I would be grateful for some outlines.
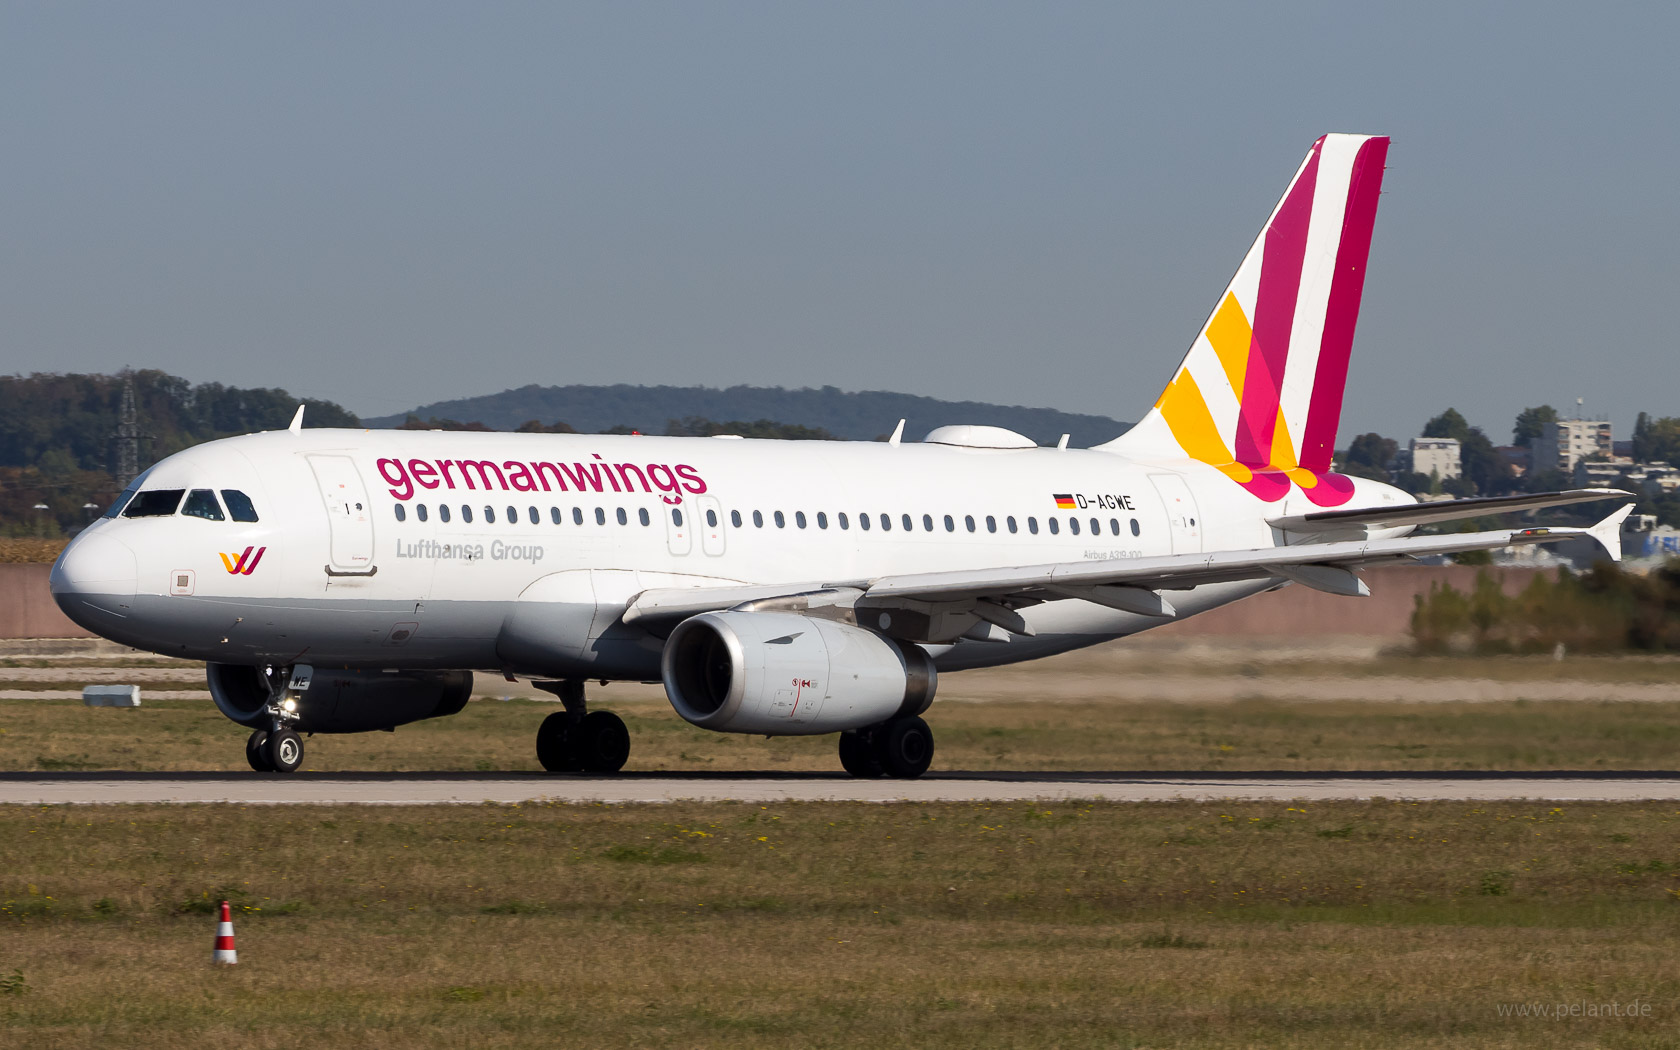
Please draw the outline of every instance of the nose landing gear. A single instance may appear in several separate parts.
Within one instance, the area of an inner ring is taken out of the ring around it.
[[[312,675],[312,666],[299,664],[293,667],[286,677],[277,677],[272,668],[264,670],[270,684],[272,700],[264,710],[270,721],[270,728],[254,730],[246,742],[246,758],[252,769],[258,772],[291,773],[300,767],[304,751],[302,739],[292,726],[299,721],[298,700],[308,689]]]
[[[532,681],[537,688],[554,693],[563,703],[566,710],[549,715],[539,727],[536,744],[538,760],[545,770],[551,772],[617,773],[627,761],[630,748],[630,738],[624,723],[616,714],[605,710],[587,711],[582,680],[557,681]]]
[[[247,741],[246,748],[247,761],[255,771],[289,773],[295,771],[301,764],[303,753],[303,744],[299,735],[292,729],[284,727],[274,731],[260,729],[253,732]]]

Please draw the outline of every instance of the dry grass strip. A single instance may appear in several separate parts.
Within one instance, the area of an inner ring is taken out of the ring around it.
[[[54,807],[0,809],[0,1043],[31,1047],[238,1048],[337,1044],[376,1047],[1023,1047],[1200,1046],[1363,1047],[1670,1046],[1680,992],[1680,813],[1651,804],[1546,805],[1370,802],[1314,805],[1249,804],[517,806],[408,808]],[[1501,1016],[1501,1007],[1529,1003],[1647,1003],[1649,1016],[1549,1020]],[[209,965],[214,900],[235,900],[241,964],[229,972]]]

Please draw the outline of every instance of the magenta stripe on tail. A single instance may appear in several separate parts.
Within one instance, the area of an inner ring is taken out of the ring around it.
[[[1266,230],[1249,357],[1235,441],[1236,461],[1256,467],[1269,466],[1305,250],[1323,138],[1314,143],[1308,161]]]
[[[1373,138],[1361,146],[1353,165],[1343,223],[1307,419],[1303,433],[1299,463],[1316,473],[1330,469],[1373,229],[1389,142],[1389,138]]]

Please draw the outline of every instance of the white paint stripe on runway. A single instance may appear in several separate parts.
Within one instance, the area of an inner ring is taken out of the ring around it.
[[[516,803],[539,801],[625,803],[726,800],[756,803],[775,801],[1003,801],[1097,799],[1135,802],[1181,800],[1360,800],[1378,798],[1413,800],[1680,801],[1680,778],[1651,777],[1581,778],[1468,777],[1414,778],[1357,777],[1241,778],[1182,776],[1143,776],[1030,780],[934,778],[912,781],[834,779],[718,778],[582,778],[560,777],[459,778],[447,776],[392,779],[241,775],[173,779],[87,776],[27,779],[0,778],[0,804],[116,803],[363,804],[382,805]]]

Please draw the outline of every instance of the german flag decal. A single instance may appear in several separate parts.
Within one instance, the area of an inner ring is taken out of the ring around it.
[[[1057,508],[1061,510],[1071,510],[1076,509],[1076,504],[1074,498],[1071,494],[1054,494],[1054,498]]]

